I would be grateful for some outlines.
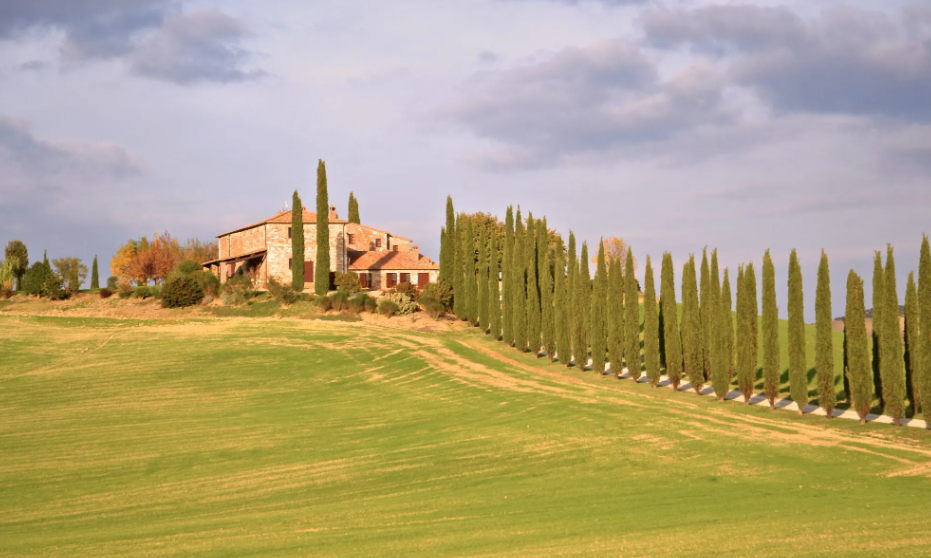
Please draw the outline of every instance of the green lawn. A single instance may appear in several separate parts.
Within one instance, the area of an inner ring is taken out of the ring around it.
[[[6,556],[631,556],[926,556],[931,545],[931,434],[920,430],[796,415],[660,389],[547,364],[469,331],[447,336],[350,323],[270,319],[128,320],[0,316],[0,555]]]

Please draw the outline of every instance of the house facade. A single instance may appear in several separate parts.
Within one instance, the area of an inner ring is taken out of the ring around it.
[[[329,207],[330,287],[337,272],[352,272],[358,274],[364,290],[384,290],[406,280],[420,287],[437,280],[439,267],[435,262],[419,253],[419,248],[409,239],[370,226],[347,222],[338,217],[335,206]],[[267,285],[269,277],[275,277],[280,283],[291,284],[293,265],[303,265],[306,288],[314,286],[316,258],[316,213],[303,208],[303,222],[305,253],[303,262],[295,262],[292,256],[291,210],[285,210],[268,219],[218,235],[219,258],[202,264],[224,282],[237,273],[246,273],[259,288]]]

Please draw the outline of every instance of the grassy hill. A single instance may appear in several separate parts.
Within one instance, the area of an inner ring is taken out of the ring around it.
[[[132,320],[0,316],[0,553],[6,556],[240,556],[251,555],[336,556],[586,556],[591,555],[924,556],[931,538],[931,519],[922,511],[931,496],[931,446],[926,432],[782,413],[663,390],[541,363],[470,331],[453,334],[421,333],[362,324],[278,320]]]

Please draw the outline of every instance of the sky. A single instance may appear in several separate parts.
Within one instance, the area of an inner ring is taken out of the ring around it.
[[[641,265],[649,254],[658,269],[663,251],[671,251],[677,267],[704,247],[718,247],[722,269],[753,261],[759,273],[764,250],[770,249],[776,264],[779,307],[785,316],[788,257],[797,248],[803,270],[808,320],[812,322],[817,265],[823,248],[831,259],[833,315],[842,316],[847,272],[854,268],[866,281],[868,298],[874,252],[894,245],[901,299],[908,270],[916,269],[922,232],[931,232],[931,8],[927,1],[867,0],[856,1],[550,0],[338,1],[4,0],[0,4],[0,244],[17,237],[27,243],[31,257],[99,256],[103,275],[116,248],[127,240],[167,230],[175,237],[212,239],[221,232],[272,216],[287,205],[295,188],[313,208],[317,160],[326,160],[330,199],[344,218],[350,190],[359,198],[362,222],[415,239],[424,253],[436,258],[448,194],[459,211],[503,213],[508,204],[519,205],[565,234],[571,229],[594,250],[600,237],[619,236],[630,242]]]

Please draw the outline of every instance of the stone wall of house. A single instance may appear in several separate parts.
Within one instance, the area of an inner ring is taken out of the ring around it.
[[[292,257],[291,253],[292,241],[288,236],[288,230],[291,225],[270,223],[265,225],[267,232],[267,254],[268,274],[287,284],[292,281],[292,272],[288,262]],[[330,270],[346,272],[348,265],[345,242],[345,224],[329,224]],[[305,260],[310,261],[316,261],[316,223],[304,223]],[[313,283],[313,277],[305,277],[305,284]]]

